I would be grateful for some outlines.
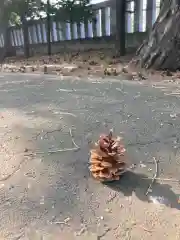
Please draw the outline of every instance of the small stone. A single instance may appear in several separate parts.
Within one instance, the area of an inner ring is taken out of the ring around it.
[[[170,117],[173,118],[177,117],[177,114],[170,114]]]
[[[5,185],[4,184],[0,184],[0,188],[3,188]]]
[[[146,166],[146,165],[142,163],[139,165],[141,168],[145,168]]]
[[[112,212],[112,210],[108,208],[107,209],[106,207],[105,212],[110,213]]]
[[[128,66],[126,66],[122,68],[122,72],[124,73],[128,73]]]
[[[40,205],[44,205],[44,196],[42,196],[40,200]]]
[[[81,231],[75,232],[75,236],[80,236],[87,230],[86,226],[81,226],[83,227],[79,230]]]
[[[68,217],[63,221],[66,223],[70,221],[70,218]]]
[[[24,152],[28,152],[28,149],[26,148],[25,147]]]
[[[131,169],[135,169],[136,168],[136,164],[132,164],[129,168]]]

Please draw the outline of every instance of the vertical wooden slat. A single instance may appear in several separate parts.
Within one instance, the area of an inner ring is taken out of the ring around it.
[[[71,32],[71,25],[68,21],[66,24],[66,40],[71,40],[72,37]]]
[[[42,43],[46,42],[44,40],[43,27],[43,21],[41,19],[39,23],[40,29],[40,31]]]
[[[101,11],[101,22],[102,32],[102,36],[106,36],[106,19],[105,8],[102,8]]]
[[[29,31],[31,39],[31,44],[34,44],[35,43],[34,38],[33,26],[31,26],[33,25],[29,26]]]
[[[32,44],[33,42],[33,40],[31,30],[31,26],[28,26],[28,31],[29,39],[29,43]]]
[[[19,30],[20,34],[21,42],[22,47],[24,45],[24,41],[22,29],[21,27]]]
[[[153,11],[153,0],[147,0],[146,16],[146,31],[149,32],[151,30],[152,26]]]
[[[106,35],[109,36],[111,35],[111,26],[110,11],[110,7],[106,7],[105,10],[105,25]]]
[[[16,46],[18,46],[17,31],[18,30],[14,29],[15,42]]]
[[[75,21],[73,24],[73,39],[78,39],[77,25],[77,23]]]
[[[4,47],[4,35],[2,33],[1,38],[1,46]]]
[[[37,25],[37,33],[39,37],[39,43],[42,43],[43,42],[42,37],[41,29],[40,22],[40,20]]]
[[[45,21],[43,21],[42,27],[43,31],[43,35],[44,43],[47,43],[47,25]]]
[[[81,22],[80,26],[81,34],[81,39],[84,39],[85,37],[85,29],[84,22]]]
[[[1,35],[2,37],[2,33],[0,36],[0,46],[2,49],[3,46],[2,39]]]
[[[38,24],[34,23],[33,26],[33,27],[34,41],[36,45],[38,43],[38,39],[36,25]]]
[[[14,47],[15,45],[14,32],[13,28],[11,28],[11,42]]]
[[[19,27],[18,31],[19,39],[20,46],[23,46],[23,43],[21,33],[21,29]]]
[[[128,2],[127,6],[127,10],[128,10],[126,14],[126,32],[131,33],[135,32],[134,31],[134,5],[133,3],[135,2],[130,1],[132,2]]]
[[[53,21],[53,30],[54,42],[57,42],[58,40],[57,30],[56,23],[57,22]]]
[[[134,12],[135,10],[134,15],[134,32],[139,32],[139,26],[140,20],[139,22],[140,18],[140,0],[135,0],[134,4],[135,2]]]
[[[116,1],[112,1],[112,4],[110,8],[110,34],[112,35],[116,35]]]
[[[89,38],[93,38],[93,34],[92,25],[92,21],[89,21],[88,23],[89,37]]]
[[[17,36],[17,38],[18,46],[22,45],[21,44],[21,42],[19,34],[19,29],[16,30]]]
[[[99,37],[101,37],[101,9],[98,9],[97,12],[97,24],[96,29],[98,38]]]
[[[61,23],[59,22],[57,22],[58,32],[59,37],[59,41],[63,41],[62,28]]]
[[[74,28],[73,23],[74,22],[70,22],[70,26],[71,36],[71,40],[75,39],[74,35],[73,26]]]

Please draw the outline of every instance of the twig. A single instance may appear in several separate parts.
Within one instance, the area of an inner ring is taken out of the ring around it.
[[[15,167],[13,171],[11,171],[13,172],[9,174],[1,178],[0,177],[0,182],[6,181],[7,180],[11,177],[17,172],[19,171],[21,167],[27,160],[27,158],[23,158],[20,162],[17,167]],[[24,155],[24,156],[28,156],[28,155]],[[29,155],[29,156],[33,156],[31,155]]]
[[[58,149],[50,150],[46,153],[50,154],[63,152],[74,151],[76,151],[80,149],[80,148],[75,142],[74,137],[73,137],[71,128],[69,128],[69,133],[71,137],[72,142],[75,147],[71,148]],[[43,154],[46,152],[36,152],[35,155],[38,154]]]
[[[63,221],[58,221],[52,223],[56,224],[68,224],[68,223],[70,220],[69,216],[68,218],[67,218]]]
[[[152,187],[154,183],[155,182],[158,175],[158,162],[155,157],[153,158],[155,165],[155,173],[149,186],[146,192],[146,197],[152,189]]]
[[[62,126],[60,129],[58,129],[46,132],[42,137],[44,138],[46,135],[53,133],[57,131],[61,131],[62,130]]]
[[[61,128],[50,131],[45,132],[43,136],[41,137],[43,138],[47,135],[53,133],[57,131],[61,131],[62,130],[62,126]],[[41,131],[40,133],[38,133],[35,137],[36,141],[37,139],[41,134]]]
[[[161,141],[157,139],[147,142],[133,142],[135,143],[131,142],[127,143],[127,146],[136,146],[137,145],[144,146],[156,143],[160,143]]]
[[[72,143],[73,143],[75,147],[79,149],[80,147],[76,144],[72,133],[72,129],[70,127],[69,129],[69,133],[71,137],[72,141]]]
[[[157,178],[154,180],[161,181],[167,181],[176,182],[180,182],[180,180],[176,179],[164,178]],[[145,177],[141,179],[143,179],[144,180],[151,179],[153,178]]]
[[[50,150],[46,153],[50,154],[62,152],[75,151],[80,149],[76,147],[74,148],[69,148],[59,149],[55,150],[57,149],[51,150]],[[43,154],[46,152],[37,152],[34,154]]]
[[[141,225],[139,226],[145,231],[149,233],[152,233],[154,231],[149,229],[148,229]]]
[[[111,232],[111,228],[107,228],[104,232],[104,233],[98,236],[97,239],[98,240],[99,240],[105,236],[110,230]]]

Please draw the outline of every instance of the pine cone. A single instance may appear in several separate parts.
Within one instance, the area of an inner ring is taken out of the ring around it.
[[[91,150],[90,163],[90,168],[89,168],[91,173],[94,178],[100,181],[111,181],[118,180],[120,179],[120,175],[124,173],[125,172],[127,167],[126,164],[125,159],[126,161],[126,157],[125,155],[126,151],[122,143],[122,141],[120,137],[114,138],[112,137],[112,133],[111,131],[109,135],[101,135],[97,144],[96,145],[95,149]]]

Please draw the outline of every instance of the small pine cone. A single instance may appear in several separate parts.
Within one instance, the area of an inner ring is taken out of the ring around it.
[[[100,181],[111,181],[118,180],[120,179],[120,175],[124,173],[126,170],[126,162],[125,149],[122,143],[120,138],[112,138],[112,134],[111,133],[107,136],[105,135],[101,135],[95,149],[91,150],[90,164],[90,168],[89,168],[91,173],[94,178]]]

